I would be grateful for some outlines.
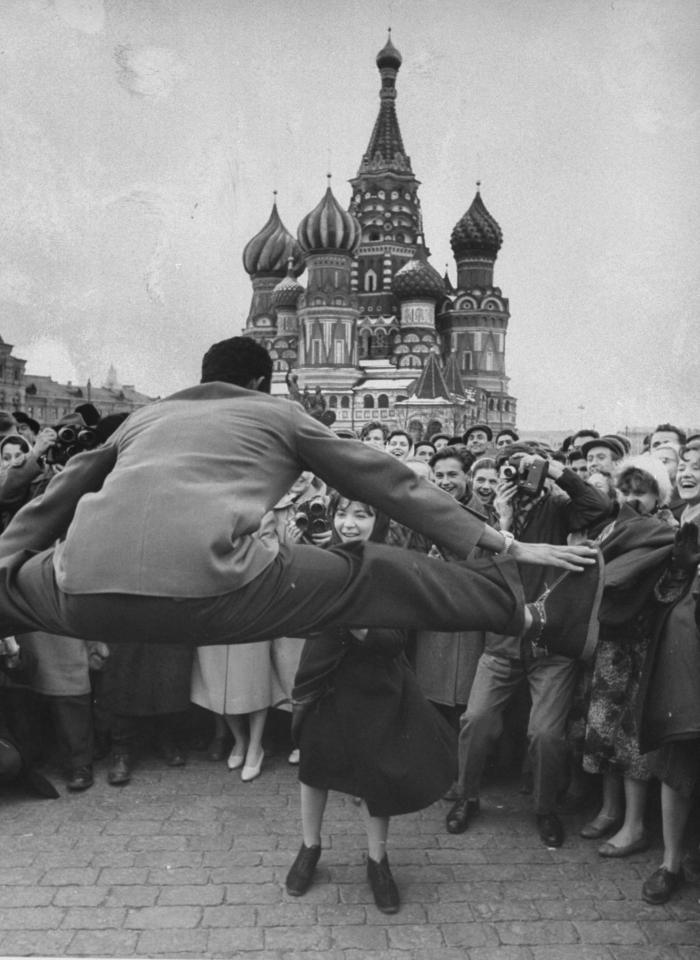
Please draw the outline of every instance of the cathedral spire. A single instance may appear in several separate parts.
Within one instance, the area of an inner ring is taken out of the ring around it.
[[[358,176],[366,172],[391,171],[412,174],[410,158],[406,155],[395,109],[396,91],[396,78],[402,62],[402,56],[391,41],[391,29],[385,46],[377,53],[376,62],[381,76],[380,101],[380,109],[365,153],[358,172]]]

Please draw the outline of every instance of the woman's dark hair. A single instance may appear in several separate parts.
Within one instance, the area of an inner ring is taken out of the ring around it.
[[[388,428],[382,423],[378,421],[370,421],[362,427],[360,434],[360,440],[364,441],[371,431],[379,429],[382,432],[385,442],[388,434]]]
[[[265,348],[249,337],[233,337],[214,344],[207,350],[202,360],[201,383],[218,381],[245,387],[253,380],[262,377],[263,381],[260,388],[265,392],[270,392],[272,371],[272,359]]]
[[[6,445],[18,445],[24,454],[28,454],[32,448],[25,438],[19,435],[10,434],[4,437],[0,443],[0,454],[4,449]]]
[[[342,494],[334,490],[329,499],[328,514],[332,521],[342,502],[348,504],[355,502],[360,503],[367,511],[371,515],[375,517],[375,521],[373,529],[369,539],[371,542],[382,543],[385,541],[389,528],[390,518],[386,515],[377,510],[374,506],[366,502],[355,500]],[[339,542],[339,537],[333,526],[333,542]]]
[[[460,462],[464,473],[468,474],[476,459],[473,454],[466,449],[463,445],[448,445],[435,453],[429,460],[430,467],[434,469],[435,465],[443,460],[450,459],[454,459]]]

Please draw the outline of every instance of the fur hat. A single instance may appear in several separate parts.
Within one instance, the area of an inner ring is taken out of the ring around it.
[[[643,453],[635,456],[627,457],[616,465],[615,480],[617,488],[624,479],[626,474],[634,470],[638,470],[649,475],[654,482],[659,492],[659,505],[664,506],[670,501],[672,490],[672,484],[667,469],[659,459],[647,453]]]

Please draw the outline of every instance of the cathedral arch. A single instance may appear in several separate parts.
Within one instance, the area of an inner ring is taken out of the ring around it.
[[[370,394],[366,394],[363,399],[363,407],[366,409],[374,409],[374,397]]]

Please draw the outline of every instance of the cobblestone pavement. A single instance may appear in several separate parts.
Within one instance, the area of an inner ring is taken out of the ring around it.
[[[106,762],[97,765],[95,786],[84,794],[63,793],[59,800],[36,800],[19,793],[3,793],[0,827],[0,956],[206,957],[254,960],[468,960],[688,960],[700,958],[700,885],[687,885],[667,906],[651,907],[640,899],[641,882],[659,864],[659,837],[650,851],[624,860],[602,860],[596,853],[597,843],[578,838],[581,817],[567,817],[568,840],[560,850],[544,849],[534,829],[528,801],[512,784],[494,783],[485,791],[481,814],[463,836],[450,836],[443,830],[447,802],[392,822],[389,855],[402,898],[402,909],[393,917],[377,912],[365,880],[364,833],[360,813],[349,797],[330,795],[324,832],[324,852],[313,887],[303,899],[288,898],[283,881],[300,842],[296,772],[281,754],[268,757],[261,778],[247,785],[224,766],[193,753],[186,767],[172,769],[156,758],[141,762],[130,785],[117,789],[106,784]]]

